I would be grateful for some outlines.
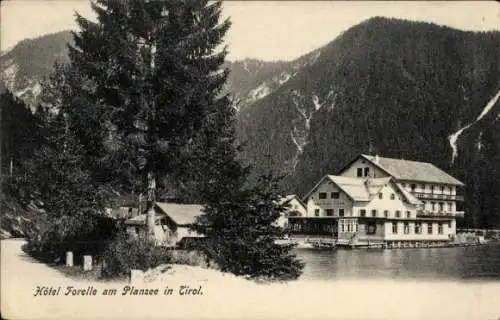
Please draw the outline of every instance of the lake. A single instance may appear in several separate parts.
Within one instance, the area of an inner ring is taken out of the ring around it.
[[[500,280],[500,241],[480,246],[464,247],[436,248],[392,249],[340,249],[336,250],[304,249],[295,249],[298,258],[306,263],[301,279],[326,280],[344,278],[368,278],[413,279],[417,278],[424,279],[447,280]]]

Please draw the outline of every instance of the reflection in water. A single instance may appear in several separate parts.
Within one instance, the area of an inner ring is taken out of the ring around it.
[[[302,279],[325,279],[366,277],[371,278],[377,277],[386,278],[419,278],[442,279],[491,279],[500,280],[500,243],[491,243],[485,246],[471,247],[436,248],[390,249],[385,250],[379,249],[360,249],[350,250],[346,249],[326,250],[296,249],[297,257],[306,263]]]

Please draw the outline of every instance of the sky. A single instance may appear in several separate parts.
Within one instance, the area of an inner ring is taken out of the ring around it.
[[[226,37],[226,43],[229,49],[228,60],[251,58],[267,60],[291,60],[322,46],[331,41],[342,32],[354,25],[373,16],[382,16],[429,22],[469,31],[500,30],[500,4],[492,1],[482,2],[477,1],[425,2],[370,2],[366,1],[356,2],[324,1],[225,1],[223,5],[223,18],[231,18],[232,26]],[[69,29],[76,30],[74,19],[75,10],[88,19],[96,19],[88,0],[1,0],[0,23],[0,47],[2,52],[8,50],[21,40]]]

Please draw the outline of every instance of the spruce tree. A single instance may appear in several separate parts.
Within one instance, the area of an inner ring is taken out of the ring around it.
[[[106,228],[102,228],[108,221],[103,217],[109,194],[105,188],[94,183],[89,172],[82,167],[83,160],[83,149],[75,137],[74,133],[69,130],[67,115],[59,112],[45,127],[51,132],[45,143],[35,151],[33,157],[23,162],[21,169],[22,173],[13,179],[11,191],[17,192],[16,198],[25,204],[33,204],[43,211],[33,222],[33,228],[27,236],[28,242],[32,249],[46,253],[52,253],[57,257],[61,257],[67,249],[77,254],[83,251],[90,253],[96,253],[95,248],[102,250],[103,244],[102,240],[113,236],[114,227],[110,222]]]
[[[228,20],[219,24],[221,3],[209,3],[205,1],[131,1],[99,0],[91,5],[99,21],[94,23],[78,15],[77,20],[81,31],[74,34],[75,46],[70,48],[70,57],[74,74],[83,75],[82,81],[85,85],[73,89],[83,91],[79,96],[84,97],[84,102],[76,106],[73,101],[72,117],[81,119],[80,123],[97,124],[98,129],[90,131],[80,130],[79,138],[88,147],[106,145],[106,139],[92,136],[103,132],[110,139],[114,149],[107,149],[109,163],[114,163],[113,177],[124,178],[121,187],[133,189],[138,187],[147,191],[147,222],[149,234],[154,232],[154,205],[156,197],[156,184],[162,181],[165,176],[177,175],[189,147],[209,109],[207,105],[213,104],[228,74],[220,69],[227,51],[216,52],[229,26]]]
[[[76,128],[81,142],[89,148],[106,150],[108,164],[114,169],[113,176],[123,180],[123,187],[148,190],[147,225],[150,236],[154,231],[154,206],[158,184],[164,181],[177,181],[178,186],[186,182],[198,191],[197,200],[205,205],[207,211],[197,230],[208,236],[204,251],[223,269],[239,275],[261,276],[284,279],[295,278],[300,274],[301,265],[290,252],[290,247],[276,245],[274,241],[282,235],[282,230],[272,225],[283,209],[279,206],[277,193],[270,181],[264,180],[257,186],[247,186],[249,170],[239,164],[234,131],[234,110],[224,87],[229,70],[222,68],[227,51],[218,49],[230,24],[228,20],[220,23],[221,3],[202,0],[176,1],[125,1],[99,0],[93,6],[98,22],[94,23],[77,15],[81,31],[74,34],[75,46],[70,48],[72,72],[84,84],[72,89],[80,101],[71,101],[71,119],[79,119],[77,127],[96,126],[92,131]],[[105,146],[110,140],[113,148],[96,146]]]

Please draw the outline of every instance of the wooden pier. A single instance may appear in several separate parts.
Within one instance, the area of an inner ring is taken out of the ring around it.
[[[477,246],[485,244],[485,242],[475,241],[462,242],[454,241],[442,241],[437,240],[433,241],[397,240],[361,240],[351,241],[342,239],[324,238],[303,238],[295,239],[291,238],[288,242],[297,244],[297,248],[331,249],[337,248],[358,249],[363,248],[386,249],[436,248],[454,247]]]

